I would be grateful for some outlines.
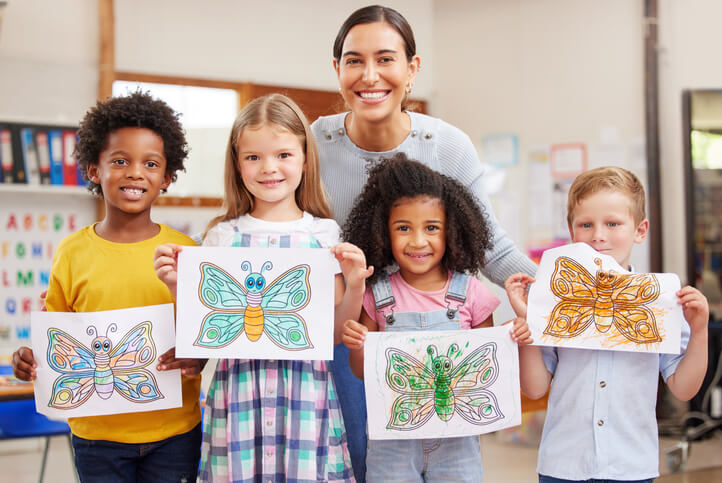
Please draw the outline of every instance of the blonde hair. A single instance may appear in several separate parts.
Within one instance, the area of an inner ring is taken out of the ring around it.
[[[282,128],[297,136],[304,149],[305,157],[305,169],[295,193],[296,203],[300,209],[320,218],[331,218],[331,212],[320,177],[319,159],[317,146],[306,117],[296,103],[286,96],[279,94],[270,94],[251,100],[237,115],[231,130],[226,150],[223,213],[212,220],[207,226],[204,237],[212,227],[223,221],[237,218],[250,212],[254,206],[254,198],[242,181],[239,169],[239,141],[244,129],[260,128],[265,125],[274,125]]]
[[[636,224],[640,224],[646,217],[645,210],[645,191],[640,181],[632,172],[618,167],[610,166],[597,168],[583,173],[576,178],[572,184],[568,193],[567,214],[568,225],[572,227],[574,210],[579,203],[591,195],[603,190],[619,192],[627,196],[631,203],[631,213]]]

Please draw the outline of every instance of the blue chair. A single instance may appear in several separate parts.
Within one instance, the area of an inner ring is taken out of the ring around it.
[[[39,481],[42,483],[44,476],[50,437],[64,434],[69,442],[73,469],[75,467],[69,426],[64,422],[54,421],[36,412],[34,399],[23,399],[0,402],[0,439],[9,439],[33,437],[45,437],[41,469]]]

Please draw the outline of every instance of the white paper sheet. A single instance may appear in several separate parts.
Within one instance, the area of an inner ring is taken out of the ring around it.
[[[536,345],[679,354],[683,315],[675,294],[680,288],[679,278],[674,274],[659,274],[631,273],[624,269],[611,257],[597,252],[585,243],[576,243],[545,251],[529,294],[527,319]]]
[[[518,354],[518,346],[509,336],[509,324],[501,327],[452,331],[377,332],[368,334],[364,345],[364,367],[369,439],[398,439],[443,438],[481,434],[520,424],[521,418]],[[444,393],[454,396],[442,397]]]
[[[166,304],[117,310],[81,313],[31,312],[31,332],[33,352],[38,365],[34,388],[37,411],[50,417],[61,418],[90,416],[147,411],[180,407],[182,403],[182,395],[180,370],[156,371],[157,357],[174,346],[173,304]],[[104,370],[107,376],[113,375],[102,380]]]
[[[182,357],[273,359],[328,360],[333,358],[334,289],[334,275],[339,271],[338,264],[329,250],[313,248],[280,250],[272,248],[184,247],[179,256],[177,298],[177,341],[176,354]]]

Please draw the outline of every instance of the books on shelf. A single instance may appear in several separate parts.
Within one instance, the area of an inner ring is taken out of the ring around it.
[[[66,126],[58,126],[0,122],[0,183],[9,183],[45,185],[84,185],[88,183],[83,179],[73,154],[76,141],[76,129]]]

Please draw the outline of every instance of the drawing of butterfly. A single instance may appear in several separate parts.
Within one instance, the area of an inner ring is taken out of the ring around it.
[[[555,263],[555,268],[550,281],[550,287],[553,294],[561,299],[554,307],[544,333],[557,337],[570,338],[579,335],[594,322],[597,330],[605,334],[613,324],[627,340],[639,343],[661,342],[654,313],[645,305],[657,299],[660,293],[660,284],[653,274],[620,274],[613,271],[602,271],[602,261],[598,257],[594,260],[598,268],[595,278],[581,265],[569,257],[559,257]]]
[[[306,264],[298,265],[289,269],[267,285],[262,272],[273,267],[269,260],[264,263],[260,273],[253,272],[249,261],[244,261],[241,265],[242,270],[250,272],[242,284],[221,268],[207,261],[200,265],[201,279],[199,286],[199,296],[202,303],[213,311],[206,315],[202,322],[200,332],[194,345],[210,348],[219,348],[231,344],[244,330],[249,341],[256,342],[264,332],[278,346],[287,350],[299,350],[312,348],[305,320],[297,312],[304,308],[310,301],[311,291],[309,282],[310,266]]]
[[[436,413],[441,420],[449,421],[456,412],[468,422],[477,425],[485,425],[496,421],[504,417],[498,406],[496,396],[488,389],[498,377],[498,364],[496,356],[496,343],[489,342],[476,349],[461,362],[455,366],[453,360],[461,355],[458,345],[454,343],[448,348],[447,355],[437,355],[437,348],[433,344],[427,347],[429,361],[426,366],[409,354],[396,348],[387,348],[386,383],[394,391],[401,394],[393,403],[387,429],[402,430],[413,430],[423,425]]]
[[[144,403],[163,398],[154,375],[146,369],[156,358],[156,348],[151,335],[152,325],[148,320],[133,327],[115,347],[107,336],[107,332],[115,332],[117,325],[111,323],[105,336],[100,336],[94,326],[87,327],[86,333],[94,338],[89,349],[83,344],[62,330],[53,327],[48,330],[49,342],[47,360],[52,369],[62,374],[54,383],[49,406],[59,409],[71,409],[82,405],[95,393],[102,399],[109,399],[115,390],[128,401],[139,403]]]

